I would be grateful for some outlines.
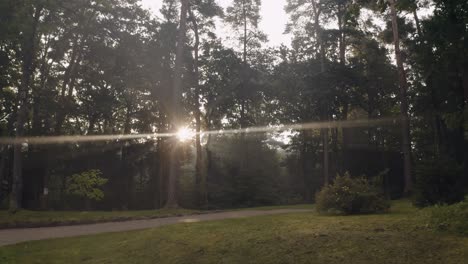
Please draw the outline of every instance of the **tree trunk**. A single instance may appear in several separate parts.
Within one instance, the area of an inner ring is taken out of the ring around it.
[[[195,176],[196,180],[197,196],[197,201],[198,205],[204,205],[207,203],[206,196],[207,198],[206,189],[206,170],[204,170],[203,153],[201,143],[201,122],[200,97],[201,93],[200,84],[199,77],[200,79],[199,70],[199,48],[200,42],[198,24],[194,15],[191,9],[189,8],[190,21],[192,21],[193,29],[195,37],[194,50],[194,75],[195,95],[194,102],[195,108],[196,136],[196,169]]]
[[[207,142],[205,147],[205,151],[204,152],[206,156],[204,166],[206,170],[207,179],[208,181],[209,174],[210,176],[213,170],[213,154],[211,149],[210,148],[212,140],[212,136],[210,133],[207,138]],[[208,196],[207,199],[208,201]]]
[[[344,12],[342,9],[341,5],[339,5],[339,8],[337,16],[338,21],[339,33],[339,55],[340,63],[343,67],[346,63],[346,36],[344,31],[345,27],[345,23]]]
[[[345,33],[346,25],[346,16],[345,18],[346,10],[346,3],[338,4],[338,9],[337,16],[339,32],[339,62],[343,70],[345,69],[346,65],[346,46],[347,48],[346,39],[346,31]],[[341,128],[342,134],[342,140],[341,157],[336,157],[336,170],[343,174],[347,168],[344,168],[344,160],[346,156],[348,140],[347,136],[348,132],[348,128]],[[343,106],[341,120],[346,121],[348,117],[349,107],[349,103],[348,94],[346,90],[346,83],[340,83],[343,87],[343,92],[342,90],[343,98],[342,102]],[[336,150],[335,153],[339,153]],[[338,148],[335,149],[338,150]]]
[[[33,19],[29,34],[26,35],[23,43],[22,72],[21,83],[18,89],[16,130],[16,137],[24,137],[24,126],[27,120],[28,109],[27,106],[31,80],[34,70],[34,62],[36,47],[35,45],[37,36],[37,30],[39,23],[39,19],[42,12],[42,6],[37,6],[33,13]],[[17,143],[14,147],[12,189],[10,195],[10,205],[9,203],[10,210],[15,211],[22,207],[23,176],[22,173],[22,145]]]
[[[411,161],[411,152],[410,129],[410,124],[408,112],[408,105],[407,92],[408,86],[406,78],[406,75],[401,56],[400,48],[400,44],[397,20],[397,14],[395,0],[388,0],[390,4],[391,15],[392,19],[393,39],[395,50],[395,56],[397,64],[399,81],[400,93],[400,97],[401,105],[400,103],[401,123],[402,145],[402,150],[404,161],[404,192],[407,196],[412,190]]]
[[[121,187],[120,192],[122,195],[121,200],[121,204],[122,210],[129,210],[132,198],[133,178],[132,168],[129,164],[130,148],[129,146],[123,145],[121,148],[121,165],[122,167],[120,187]],[[124,134],[128,136],[131,132],[131,119],[132,107],[131,103],[127,101],[126,110],[126,116],[124,124]]]
[[[243,35],[243,62],[245,66],[247,63],[247,43],[248,39],[247,34],[247,17],[245,4],[245,0],[242,2],[243,8],[243,23],[244,21],[243,30],[244,30]]]
[[[322,78],[325,71],[325,49],[324,44],[322,40],[322,30],[320,24],[320,18],[321,11],[316,0],[312,2],[313,7],[315,30],[316,28],[316,37],[317,45],[320,51],[319,56]],[[329,128],[322,128],[320,132],[321,133],[323,148],[323,175],[324,183],[326,186],[329,182]],[[322,121],[328,121],[328,107],[326,107],[327,103],[325,101],[325,106],[322,110]]]
[[[304,199],[307,203],[311,201],[311,191],[307,174],[307,144],[307,137],[306,135],[307,131],[302,131],[302,143],[300,151],[300,166],[299,170],[301,174],[302,184],[303,182],[304,188]]]
[[[46,210],[48,209],[48,205],[49,185],[49,179],[47,167],[44,171],[42,182],[42,187],[40,195],[40,206],[41,210]],[[47,153],[44,154],[47,155]],[[47,163],[44,164],[47,165]]]
[[[2,146],[1,150],[0,165],[0,200],[1,200],[6,196],[3,196],[7,193],[5,189],[8,189],[3,187],[5,187],[5,182],[8,182],[7,179],[5,171],[6,166],[7,162],[7,158],[9,153],[9,146],[7,145],[3,146]]]
[[[85,198],[85,210],[87,211],[91,211],[92,209],[91,203],[91,199],[87,198]]]
[[[463,75],[462,76],[463,80],[462,80],[464,92],[465,104],[465,106],[468,102],[468,65],[466,65],[464,71]]]
[[[323,173],[324,185],[328,185],[329,183],[329,129],[327,128],[321,130],[322,141],[323,145]]]
[[[172,96],[171,112],[172,118],[172,128],[175,133],[180,124],[180,105],[182,93],[181,94],[183,60],[187,19],[188,0],[181,0],[180,25],[177,40],[177,44],[175,66],[174,84]],[[168,208],[178,208],[177,194],[176,191],[179,170],[178,165],[177,144],[174,144],[170,151],[168,188],[167,199],[165,207]]]
[[[417,7],[415,7],[413,11],[413,18],[414,18],[417,31],[418,37],[421,38],[422,36],[422,31],[419,18],[417,12]]]
[[[11,183],[11,178],[9,177],[9,173],[11,169],[12,151],[10,144],[3,147],[3,151],[0,162],[0,188],[3,187],[4,195],[2,198],[0,194],[0,199],[5,198],[8,193],[10,189],[9,187]],[[13,109],[13,113],[8,119],[6,130],[6,136],[13,136],[14,121],[15,123],[17,113],[15,109]]]

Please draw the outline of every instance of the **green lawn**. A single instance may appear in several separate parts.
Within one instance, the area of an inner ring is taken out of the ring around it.
[[[149,218],[156,218],[206,213],[211,211],[204,211],[184,209],[176,209],[174,210],[163,209],[159,210],[133,211],[91,211],[87,212],[73,211],[36,211],[22,210],[12,214],[7,211],[0,211],[0,228],[21,227],[30,227],[51,226],[71,224],[90,223],[113,221],[118,221]],[[313,205],[303,204],[304,205],[281,206],[273,206],[236,209],[239,210],[263,210],[286,209],[311,209]]]
[[[458,264],[467,263],[468,257],[468,238],[456,236],[427,229],[425,216],[405,202],[397,202],[389,214],[354,216],[320,216],[314,213],[303,213],[268,216],[210,222],[172,225],[148,230],[33,242],[0,248],[0,263],[227,263],[357,263],[361,264],[372,263],[454,263]]]

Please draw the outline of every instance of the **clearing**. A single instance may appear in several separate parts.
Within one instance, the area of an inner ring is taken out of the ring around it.
[[[362,264],[373,263],[465,263],[468,258],[468,238],[445,233],[436,232],[426,227],[425,213],[414,208],[407,202],[396,202],[389,214],[352,216],[321,216],[311,212],[265,216],[198,223],[185,223],[138,231],[116,233],[24,243],[0,248],[0,263],[7,263],[233,263],[357,263]]]

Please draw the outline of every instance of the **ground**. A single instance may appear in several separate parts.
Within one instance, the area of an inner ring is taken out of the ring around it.
[[[118,221],[144,219],[159,218],[208,213],[213,211],[206,211],[183,209],[162,209],[160,210],[128,211],[38,211],[22,210],[13,214],[7,211],[0,211],[0,229],[22,227],[32,227],[55,226],[81,224],[86,223],[97,223]],[[270,206],[250,208],[242,208],[236,210],[266,210],[289,209],[311,209],[313,205],[301,204],[300,205],[282,206]]]
[[[468,238],[434,231],[426,227],[424,214],[412,207],[406,202],[400,202],[393,206],[391,212],[387,214],[355,216],[321,216],[311,212],[307,213],[288,214],[198,223],[180,224],[140,231],[96,235],[83,237],[31,242],[0,248],[0,263],[229,263],[360,263],[465,263],[468,258]]]
[[[183,209],[165,209],[161,210],[133,211],[85,211],[81,212],[77,211],[36,211],[22,210],[12,214],[7,211],[0,211],[0,228],[25,227],[35,227],[48,226],[65,225],[85,223],[93,223],[113,221],[119,221],[137,219],[167,217],[200,213],[200,211]]]

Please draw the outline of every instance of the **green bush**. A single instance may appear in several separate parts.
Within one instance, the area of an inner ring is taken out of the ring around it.
[[[437,205],[431,208],[429,208],[430,212],[430,217],[429,221],[430,226],[438,230],[447,231],[464,235],[468,235],[468,196],[465,201],[451,205]]]
[[[464,188],[465,186],[463,174],[463,167],[452,160],[448,158],[440,157],[420,161],[415,168],[415,175],[416,179],[415,183],[414,204],[419,207],[429,206],[437,204],[451,204],[459,202],[463,200],[465,191]]]
[[[389,202],[378,188],[369,183],[365,178],[351,178],[350,174],[347,172],[342,176],[337,176],[332,184],[324,187],[316,195],[316,208],[319,213],[350,214],[362,214],[382,212],[386,211],[390,206]]]
[[[88,200],[92,200],[97,201],[103,199],[104,195],[103,191],[101,189],[102,186],[107,183],[107,179],[101,177],[102,174],[100,170],[89,170],[79,174],[75,174],[70,177],[67,182],[67,193],[73,195],[84,198]]]

